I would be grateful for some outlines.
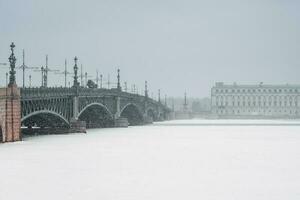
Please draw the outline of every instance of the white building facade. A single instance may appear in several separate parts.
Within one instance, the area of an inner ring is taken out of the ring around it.
[[[242,117],[283,118],[296,118],[300,117],[300,85],[291,85],[287,84],[283,85],[266,85],[262,83],[257,85],[253,85],[225,84],[222,82],[217,82],[211,90],[211,108],[212,114],[216,115],[220,117]]]

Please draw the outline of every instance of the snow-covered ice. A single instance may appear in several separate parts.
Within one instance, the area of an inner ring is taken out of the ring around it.
[[[292,122],[293,126],[239,126],[235,124],[255,123],[269,124],[283,123],[282,121],[266,120],[253,121],[239,120],[234,121],[235,126],[223,126],[219,124],[231,121],[205,120],[184,120],[167,122],[149,126],[122,128],[100,129],[89,130],[87,134],[52,135],[31,137],[21,142],[0,144],[0,200],[18,200],[22,199],[35,200],[71,199],[80,200],[84,199],[93,200],[165,200],[169,199],[176,200],[186,199],[191,200],[225,200],[273,200],[277,199],[300,200],[300,126],[296,126],[297,121],[285,121],[284,123]],[[200,123],[218,123],[218,126],[204,126]]]

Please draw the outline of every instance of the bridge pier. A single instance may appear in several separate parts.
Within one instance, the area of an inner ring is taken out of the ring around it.
[[[116,104],[115,102],[116,108],[115,106],[116,111],[114,115],[114,126],[117,127],[128,127],[129,123],[127,118],[123,117],[121,117],[120,101],[121,101],[120,97],[116,97]]]
[[[86,133],[86,123],[87,122],[74,119],[71,119],[70,123],[70,127],[69,132],[74,133]]]
[[[116,127],[128,127],[129,123],[128,124],[128,119],[123,117],[120,117],[114,120],[115,126]]]
[[[18,141],[22,139],[21,130],[20,131],[21,125],[21,108],[20,95],[20,91],[15,84],[11,84],[6,88],[1,88],[0,91],[0,130],[1,128],[0,135],[0,142],[11,142]]]
[[[151,117],[146,114],[145,113],[144,119],[144,123],[147,124],[152,124],[153,122],[153,121],[152,117]]]

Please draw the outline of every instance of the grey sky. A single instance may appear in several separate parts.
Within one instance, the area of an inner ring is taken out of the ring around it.
[[[11,41],[15,41],[18,64],[20,66],[22,49],[26,50],[26,61],[29,66],[42,66],[45,62],[45,55],[49,53],[49,66],[63,66],[64,58],[68,59],[69,71],[73,65],[73,56],[77,56],[87,72],[94,75],[97,68],[105,77],[109,72],[114,80],[116,75],[116,68],[120,67],[122,81],[127,80],[128,84],[135,83],[142,89],[144,80],[148,80],[150,90],[156,94],[158,88],[170,96],[182,96],[186,89],[189,96],[200,97],[208,96],[212,85],[217,81],[248,83],[257,83],[262,81],[268,83],[299,83],[300,65],[300,1],[294,0],[209,0],[205,1],[197,0],[168,1],[158,0],[144,1],[140,0],[130,1],[87,0],[83,1],[69,0],[51,0],[47,1],[35,0],[0,0],[0,62],[6,62],[9,55],[9,45]],[[63,84],[63,78],[50,74],[50,85]],[[33,84],[40,85],[40,73],[31,71],[35,78]],[[5,70],[2,66],[0,85],[5,83]],[[21,86],[21,77],[18,81]],[[18,76],[22,75],[19,70]]]

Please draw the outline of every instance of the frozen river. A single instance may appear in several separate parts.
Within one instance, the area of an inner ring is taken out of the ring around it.
[[[295,121],[229,121],[231,126],[226,125],[228,121],[214,120],[205,121],[191,120],[189,121],[175,121],[139,127],[89,130],[87,134],[51,135],[26,138],[23,142],[0,144],[0,200],[7,200],[49,200],[67,199],[86,200],[185,200],[234,200],[273,200],[277,199],[300,200],[300,128]]]

